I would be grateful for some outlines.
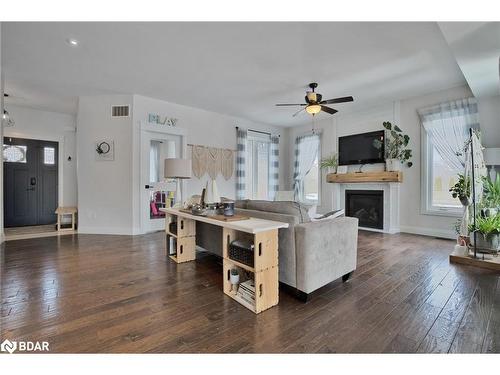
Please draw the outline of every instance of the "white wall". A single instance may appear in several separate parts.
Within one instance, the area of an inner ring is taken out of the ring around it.
[[[483,146],[490,148],[500,147],[500,96],[494,96],[492,97],[485,97],[478,100],[479,105],[478,105],[480,116],[482,139]]]
[[[342,115],[342,113],[316,123],[316,128],[322,130],[322,148],[321,153],[323,157],[337,151],[338,137],[350,134],[367,132],[382,129],[382,121],[390,121],[397,124],[411,137],[410,146],[413,151],[413,167],[404,169],[404,176],[401,188],[400,217],[401,231],[454,238],[453,224],[456,218],[431,215],[424,215],[420,213],[420,183],[421,179],[420,160],[420,135],[421,127],[417,112],[417,109],[445,101],[472,96],[468,87],[464,86],[402,101],[379,106],[354,113]],[[325,172],[323,172],[321,188],[321,202],[318,212],[325,212],[332,209],[333,205],[332,196],[332,185],[325,182]],[[307,125],[289,129],[288,142],[289,155],[293,155],[294,140],[297,135],[310,131],[311,126]],[[287,170],[287,187],[292,188],[293,164],[291,157]],[[377,169],[383,170],[383,164],[365,166],[362,170]],[[350,170],[358,168],[355,166],[349,166]]]
[[[132,203],[133,199],[132,188],[132,166],[133,158],[132,117],[124,118],[111,118],[111,105],[132,105],[134,98],[130,95],[110,95],[108,96],[87,96],[79,98],[77,121],[77,159],[79,226],[79,233],[131,234],[133,223]],[[115,152],[113,161],[97,161],[95,148],[97,140],[114,139]]]
[[[284,129],[255,123],[241,119],[225,115],[191,107],[180,105],[138,95],[134,95],[134,107],[133,116],[135,137],[139,138],[140,121],[147,122],[149,113],[158,114],[162,117],[168,116],[178,119],[177,126],[187,130],[187,143],[236,150],[236,126],[257,130],[271,132],[280,136],[280,165],[287,164],[286,146],[285,145],[287,138],[284,134]],[[207,174],[200,179],[194,177],[186,181],[186,191],[182,194],[186,197],[196,194],[200,194],[203,188],[209,179]],[[221,196],[235,198],[235,178],[234,173],[232,178],[226,181],[220,174],[217,178],[217,185]],[[137,171],[134,177],[134,181],[139,181],[139,158],[134,158],[137,165],[135,169]],[[133,201],[136,206],[134,211],[139,213],[140,207],[139,197]],[[280,186],[284,186],[285,176],[280,173]],[[139,226],[139,215],[133,215],[136,221],[135,225]],[[191,148],[187,147],[187,158],[191,158]],[[140,181],[135,185],[140,186]],[[141,195],[138,191],[137,197]]]
[[[25,138],[55,141],[59,142],[59,160],[60,164],[59,177],[59,206],[77,206],[76,155],[76,138],[75,117],[71,115],[45,111],[24,107],[8,105],[7,109],[10,115],[15,122],[15,127],[9,127],[4,129],[4,136],[8,137]],[[68,161],[70,155],[72,160]]]
[[[78,179],[79,231],[83,233],[101,233],[130,234],[139,233],[141,201],[140,160],[140,121],[147,122],[149,112],[178,119],[177,127],[187,129],[187,143],[197,144],[236,150],[236,126],[271,132],[280,135],[280,157],[281,165],[287,164],[287,151],[285,145],[287,139],[284,129],[257,124],[233,117],[137,95],[131,96],[106,96],[80,97],[77,119]],[[115,160],[111,162],[95,161],[94,142],[101,138],[107,138],[115,140]],[[217,180],[220,195],[233,198],[235,195],[235,178],[226,181],[220,175]],[[123,119],[110,118],[110,106],[118,104],[131,104],[131,117]],[[209,178],[205,176],[200,180],[193,178],[187,181],[184,196],[199,194]],[[284,185],[285,177],[281,176],[280,180]],[[190,148],[188,147],[188,158],[190,158]]]

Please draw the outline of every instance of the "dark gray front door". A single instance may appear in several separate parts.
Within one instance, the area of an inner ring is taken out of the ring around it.
[[[57,222],[54,212],[57,207],[58,199],[58,142],[10,138],[4,138],[3,152],[4,156],[4,221],[6,227],[48,224]]]

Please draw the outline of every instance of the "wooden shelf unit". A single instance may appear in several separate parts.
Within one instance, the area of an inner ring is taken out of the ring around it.
[[[168,242],[166,251],[168,256],[177,263],[195,260],[196,234],[196,221],[205,222],[222,227],[223,281],[223,290],[226,295],[257,314],[274,306],[279,303],[279,283],[278,246],[278,228],[287,228],[288,224],[280,222],[251,218],[239,221],[224,221],[213,219],[209,217],[198,217],[180,210],[170,209],[161,210],[166,213],[165,230],[166,236],[172,235],[177,241],[177,256],[168,255]],[[229,246],[231,242],[240,239],[250,240],[254,245],[254,263],[253,267],[229,258]],[[250,303],[233,291],[230,279],[230,271],[236,267],[240,276],[240,283],[252,278],[255,285],[255,301]],[[173,221],[177,221],[177,234],[169,232],[169,226]]]
[[[166,255],[177,263],[181,263],[195,260],[196,256],[196,246],[195,242],[196,230],[196,221],[180,217],[167,213],[165,219],[165,229],[166,237],[171,236],[176,238],[176,255],[171,255],[168,253],[169,247],[167,242],[166,247]],[[175,221],[177,221],[177,234],[169,232],[170,223]]]
[[[359,183],[382,182],[399,182],[399,183],[403,181],[403,173],[400,171],[379,171],[377,172],[371,172],[349,173],[343,174],[331,173],[327,174],[326,178],[328,183]]]
[[[279,275],[278,258],[278,229],[252,234],[238,231],[226,228],[223,228],[223,275],[224,293],[255,313],[259,313],[276,305],[279,303],[279,284],[278,279]],[[234,268],[238,269],[240,274],[240,282],[245,281],[241,279],[243,274],[248,273],[252,273],[255,285],[255,302],[253,305],[244,300],[231,290],[232,286],[230,282],[230,270]],[[252,267],[229,258],[229,246],[231,242],[238,239],[244,239],[249,240],[254,243],[254,266]]]
[[[449,257],[449,262],[459,264],[469,265],[477,267],[496,271],[500,271],[500,255],[485,254],[483,260],[483,255],[479,253],[477,254],[477,258],[473,258],[473,255],[470,251],[468,256],[456,253],[453,251]]]

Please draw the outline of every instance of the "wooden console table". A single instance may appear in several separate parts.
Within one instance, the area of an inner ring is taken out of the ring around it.
[[[278,228],[288,228],[288,223],[253,218],[237,221],[223,221],[207,217],[194,215],[171,208],[159,209],[166,213],[166,234],[167,240],[166,255],[176,262],[181,263],[195,260],[196,254],[196,221],[203,222],[222,227],[223,231],[223,247],[222,251],[223,257],[223,291],[227,295],[255,313],[259,313],[278,304],[279,300],[278,281],[279,270],[278,265]],[[237,269],[240,276],[240,281],[244,281],[245,275],[249,275],[254,280],[255,288],[255,303],[249,303],[231,290],[230,275],[231,269]],[[250,240],[254,245],[254,266],[252,267],[229,258],[229,246],[232,241],[240,239]],[[169,255],[169,236],[176,239],[176,255]],[[170,224],[175,221],[177,228],[177,233],[169,232]]]

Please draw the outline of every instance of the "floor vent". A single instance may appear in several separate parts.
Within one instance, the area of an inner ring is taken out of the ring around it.
[[[119,106],[112,106],[111,116],[114,117],[129,117],[129,106],[127,105],[121,105]]]

